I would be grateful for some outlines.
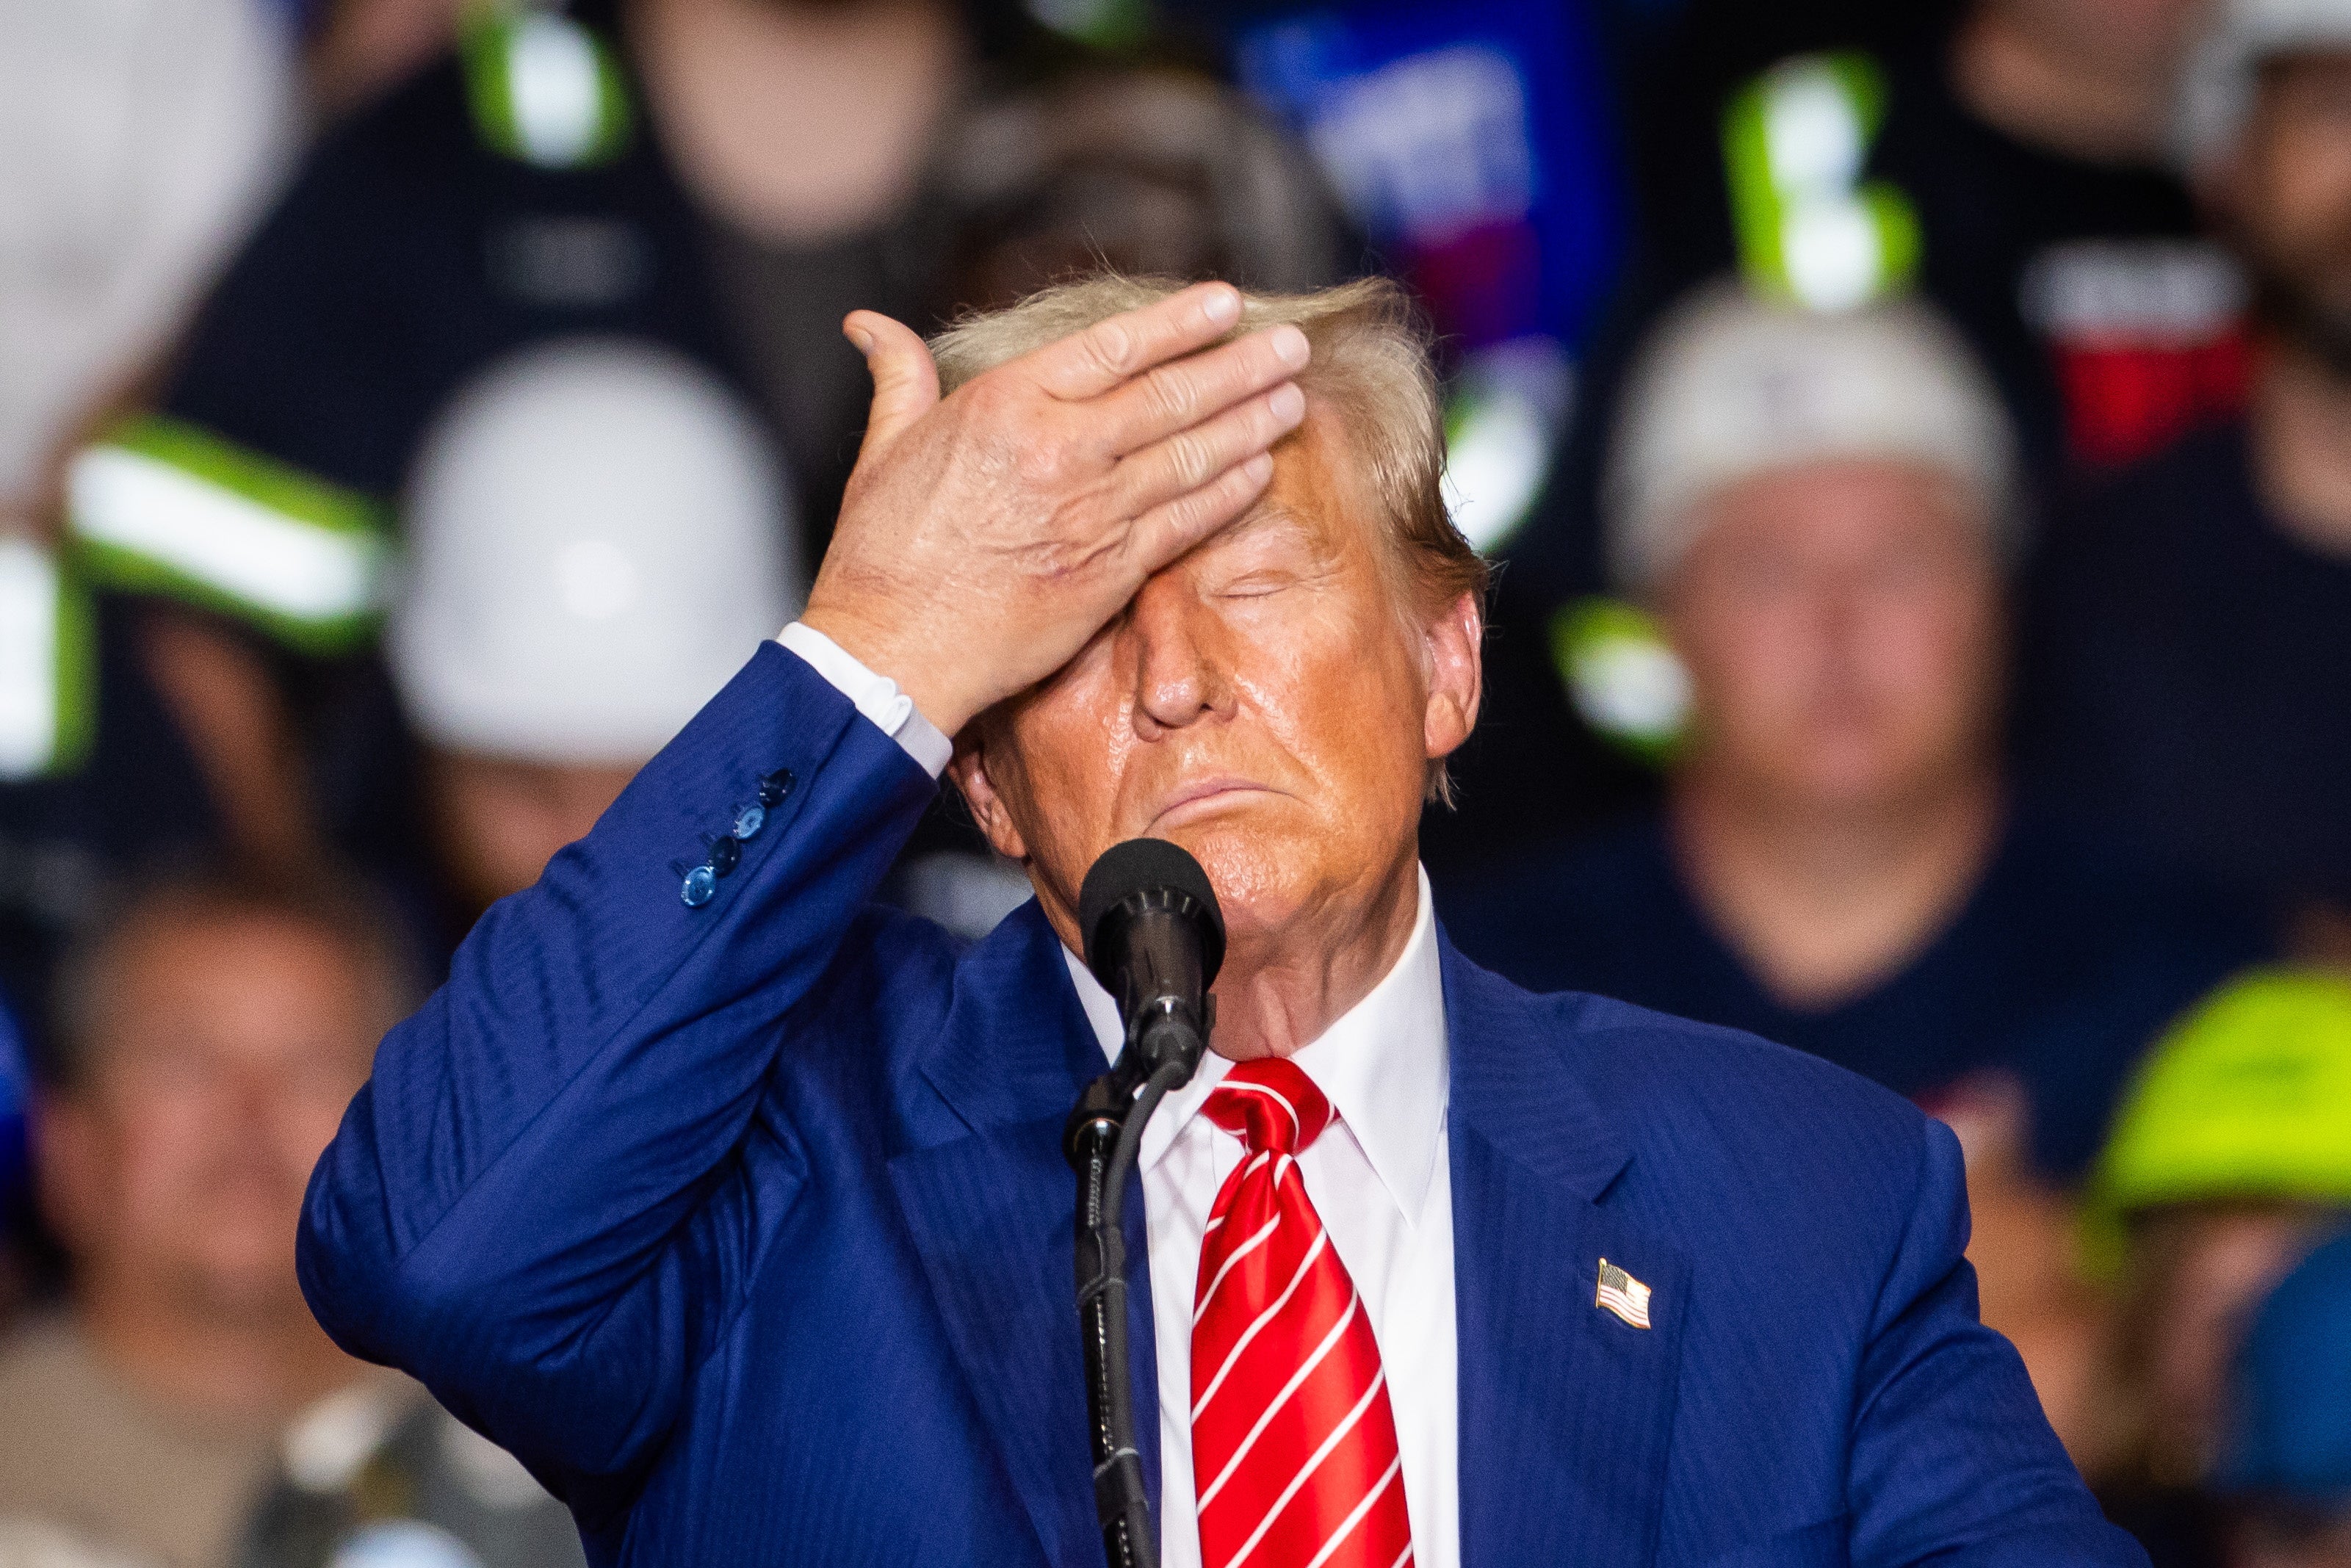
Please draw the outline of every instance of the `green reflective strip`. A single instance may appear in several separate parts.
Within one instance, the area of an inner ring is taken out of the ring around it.
[[[178,421],[149,415],[131,421],[76,456],[68,471],[68,512],[78,566],[95,582],[126,591],[165,594],[256,623],[294,647],[318,654],[341,652],[371,633],[379,608],[389,547],[379,507],[364,497]]]
[[[1915,211],[1903,193],[1890,183],[1860,179],[1868,152],[1883,123],[1887,98],[1883,74],[1866,55],[1844,52],[1793,57],[1771,68],[1735,94],[1725,111],[1721,135],[1740,265],[1751,284],[1771,295],[1815,309],[1847,308],[1905,287],[1916,276],[1921,246]]]
[[[1562,346],[1548,337],[1529,336],[1494,345],[1469,356],[1445,408],[1443,429],[1446,449],[1445,479],[1453,522],[1480,554],[1494,555],[1514,538],[1533,511],[1551,476],[1553,456],[1573,397],[1573,370]]]
[[[369,540],[381,539],[383,510],[365,497],[215,434],[199,425],[162,415],[142,415],[128,420],[109,432],[100,444],[153,457],[240,496],[277,514],[319,528]]]
[[[1555,612],[1549,626],[1553,660],[1576,709],[1599,735],[1645,761],[1659,765],[1670,759],[1685,740],[1690,696],[1687,672],[1652,614],[1623,601],[1595,596],[1574,601]]]
[[[1026,8],[1036,21],[1061,35],[1098,48],[1119,50],[1137,48],[1149,41],[1153,26],[1153,8],[1147,0],[1029,0]]]
[[[96,617],[86,588],[77,573],[69,569],[60,570],[57,600],[55,670],[57,696],[55,739],[49,771],[62,776],[78,770],[88,759],[96,737],[98,716],[98,665]]]
[[[549,169],[583,169],[611,161],[627,148],[633,128],[630,92],[617,55],[594,31],[568,17],[541,10],[493,5],[481,8],[464,31],[461,51],[471,111],[477,133],[486,144],[505,157]]]
[[[96,726],[96,664],[94,623],[86,591],[52,552],[26,538],[0,538],[0,779],[14,781],[75,771],[87,759]]]

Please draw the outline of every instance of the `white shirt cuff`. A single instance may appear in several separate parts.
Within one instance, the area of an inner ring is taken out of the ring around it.
[[[795,621],[774,640],[802,659],[852,703],[860,713],[899,744],[910,758],[935,779],[940,776],[953,755],[953,742],[922,715],[894,680],[873,672],[821,632]]]

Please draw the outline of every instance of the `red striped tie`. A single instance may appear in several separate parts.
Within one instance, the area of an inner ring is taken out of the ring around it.
[[[1294,1159],[1332,1120],[1332,1106],[1303,1071],[1285,1060],[1267,1059],[1237,1065],[1206,1100],[1203,1112],[1215,1124],[1243,1138],[1248,1154],[1217,1195],[1204,1237],[1192,1340],[1193,1453],[1204,1568],[1396,1568],[1411,1560],[1412,1546],[1398,1448],[1379,1351],[1363,1304],[1304,1188]]]

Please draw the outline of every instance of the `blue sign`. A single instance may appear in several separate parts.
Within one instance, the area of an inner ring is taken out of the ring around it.
[[[1589,329],[1617,266],[1624,227],[1618,154],[1607,110],[1600,48],[1586,17],[1571,5],[1468,0],[1438,5],[1389,2],[1304,10],[1245,22],[1236,40],[1241,84],[1295,124],[1388,265],[1417,289],[1443,331],[1469,351],[1527,336],[1548,338],[1573,351]]]

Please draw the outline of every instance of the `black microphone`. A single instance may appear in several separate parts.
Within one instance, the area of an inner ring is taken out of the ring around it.
[[[1089,1084],[1064,1126],[1064,1152],[1079,1176],[1075,1263],[1091,1426],[1094,1492],[1107,1568],[1157,1568],[1159,1555],[1136,1443],[1128,1336],[1123,1203],[1144,1126],[1166,1094],[1192,1079],[1214,1022],[1210,987],[1225,954],[1226,934],[1216,895],[1203,869],[1191,854],[1165,841],[1136,838],[1116,845],[1099,857],[1081,884],[1079,920],[1088,967],[1117,1002],[1127,1034],[1115,1067]]]
[[[1226,936],[1220,909],[1206,872],[1190,853],[1166,840],[1137,838],[1114,845],[1098,859],[1081,883],[1079,919],[1088,967],[1115,999],[1127,1031],[1121,1076],[1144,1080],[1168,1062],[1183,1063],[1175,1088],[1190,1080],[1213,1024],[1213,999],[1207,995],[1225,956]]]

